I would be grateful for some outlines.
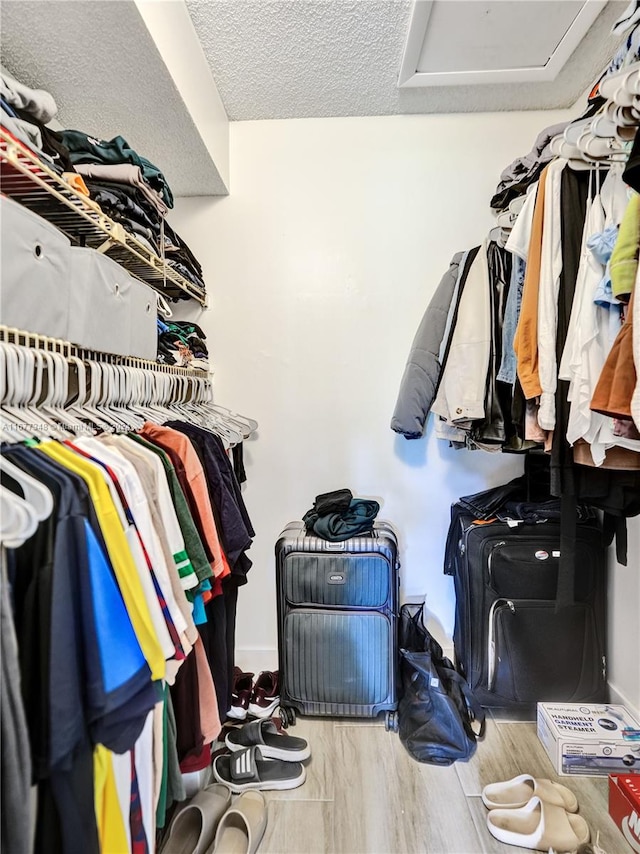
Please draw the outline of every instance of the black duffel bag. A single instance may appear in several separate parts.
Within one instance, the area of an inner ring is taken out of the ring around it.
[[[444,656],[441,647],[423,625],[423,605],[403,605],[400,614],[399,637],[402,692],[398,711],[400,740],[411,756],[419,762],[447,766],[458,760],[468,760],[476,750],[476,740],[484,736],[485,718],[483,709],[475,700],[468,685],[449,659]]]

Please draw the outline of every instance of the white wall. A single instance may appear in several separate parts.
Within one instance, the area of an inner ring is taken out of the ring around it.
[[[627,521],[628,537],[628,554],[626,567],[618,564],[613,546],[610,552],[608,601],[609,607],[608,644],[609,662],[609,679],[612,695],[611,699],[624,704],[635,712],[640,719],[640,518],[634,518]]]
[[[231,195],[224,199],[179,199],[172,221],[203,262],[213,307],[203,317],[213,358],[217,401],[259,420],[259,433],[246,447],[248,478],[245,496],[257,533],[251,553],[255,565],[240,598],[238,641],[240,663],[261,667],[255,649],[275,651],[276,635],[273,544],[286,521],[303,516],[317,493],[341,487],[382,502],[381,516],[391,521],[399,532],[404,597],[424,596],[433,618],[432,628],[451,635],[454,601],[451,579],[442,575],[442,558],[451,502],[460,496],[503,481],[522,470],[520,457],[451,450],[430,431],[424,440],[406,441],[388,428],[406,358],[421,316],[453,253],[480,243],[493,223],[488,204],[501,171],[515,156],[527,152],[540,129],[562,118],[562,113],[530,113],[395,117],[231,123]]]

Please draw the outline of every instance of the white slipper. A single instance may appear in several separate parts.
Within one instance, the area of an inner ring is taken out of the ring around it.
[[[221,819],[216,832],[214,844],[207,854],[255,854],[264,835],[267,824],[267,805],[263,795],[257,791],[247,791],[240,795]]]
[[[162,847],[163,854],[204,854],[212,843],[218,822],[231,805],[231,793],[228,787],[215,783],[202,790],[177,813],[170,826],[166,840]]]
[[[486,785],[482,792],[482,801],[488,809],[522,808],[535,796],[547,803],[559,806],[572,813],[576,812],[578,808],[578,802],[573,792],[565,786],[543,778],[536,778],[528,774],[522,774],[509,780]]]
[[[518,809],[497,809],[489,811],[487,815],[487,825],[490,832],[495,838],[506,844],[547,852],[551,847],[559,854],[574,852],[583,844],[589,841],[590,833],[588,825],[582,817],[567,812],[562,807],[542,801],[537,797],[532,797],[525,807]]]

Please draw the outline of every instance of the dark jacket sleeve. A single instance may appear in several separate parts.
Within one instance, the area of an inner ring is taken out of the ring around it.
[[[437,288],[426,310],[414,339],[403,375],[397,400],[391,423],[392,430],[403,435],[408,439],[420,438],[423,434],[427,417],[434,399],[441,368],[438,356],[446,327],[448,314],[457,281],[459,265],[464,255],[461,251],[454,256],[448,269]]]

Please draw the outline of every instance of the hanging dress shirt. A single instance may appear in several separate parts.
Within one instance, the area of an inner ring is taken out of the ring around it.
[[[566,165],[566,161],[558,158],[548,166],[546,178],[542,243],[540,257],[540,272],[538,296],[538,374],[541,391],[538,415],[538,423],[543,430],[553,430],[555,426],[555,396],[557,381],[556,342],[559,282],[562,269],[561,225],[561,182],[562,172]]]

